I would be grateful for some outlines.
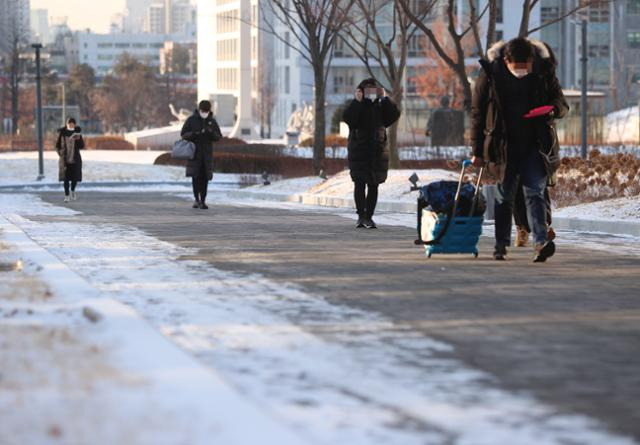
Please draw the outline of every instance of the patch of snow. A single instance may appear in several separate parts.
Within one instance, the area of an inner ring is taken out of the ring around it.
[[[212,370],[206,368],[157,333],[129,307],[105,297],[51,254],[36,244],[0,215],[0,232],[13,254],[24,258],[25,270],[37,281],[41,278],[52,291],[39,299],[20,300],[8,287],[12,280],[0,281],[0,296],[11,295],[11,299],[0,298],[0,368],[3,374],[0,389],[0,443],[8,445],[36,445],[45,443],[94,444],[208,444],[213,443],[244,444],[257,443],[268,437],[278,443],[299,444],[304,442],[240,396]],[[99,320],[93,324],[83,315],[87,307],[99,315]],[[14,215],[6,217],[18,225],[27,222],[23,218]],[[24,285],[26,280],[17,278],[13,284]],[[32,293],[40,289],[32,286]]]
[[[315,177],[299,178],[273,182],[270,186],[258,185],[244,189],[251,191],[294,195],[303,193],[338,198],[353,198],[353,184],[348,169],[325,180]],[[420,177],[420,184],[425,185],[436,180],[458,180],[458,173],[437,169],[429,170],[389,170],[387,181],[379,186],[379,200],[406,202],[415,202],[418,192],[410,192],[410,183],[408,179],[414,171]]]
[[[21,220],[19,225],[28,235],[61,259],[103,295],[130,304],[154,326],[200,360],[218,370],[241,392],[314,443],[385,444],[439,444],[452,442],[475,445],[505,443],[545,445],[567,443],[623,445],[635,443],[630,439],[609,433],[598,422],[583,416],[563,414],[523,394],[513,394],[500,389],[492,377],[452,359],[443,359],[436,354],[451,347],[414,332],[401,330],[391,321],[380,315],[334,304],[286,283],[277,283],[258,275],[246,275],[219,270],[203,262],[183,259],[196,254],[195,250],[180,248],[128,227],[67,222],[40,222]],[[240,418],[246,428],[254,429],[252,423]],[[35,197],[31,205],[39,205]]]
[[[554,215],[557,216],[591,220],[631,221],[640,223],[640,196],[634,196],[582,204],[574,206],[561,208],[554,210]]]

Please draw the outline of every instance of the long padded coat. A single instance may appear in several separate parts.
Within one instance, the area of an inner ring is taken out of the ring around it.
[[[348,154],[348,161],[351,177],[354,182],[364,182],[370,184],[379,184],[386,181],[389,167],[389,150],[386,129],[395,123],[400,116],[400,111],[394,102],[389,97],[373,100],[365,98],[361,101],[353,100],[345,110],[343,114],[343,121],[349,125]]]
[[[59,181],[64,181],[64,180],[80,182],[82,181],[82,158],[80,152],[85,146],[84,141],[81,135],[81,128],[77,126],[72,132],[65,127],[59,128],[57,141],[55,147],[59,157],[58,165]],[[75,133],[77,140],[76,138],[74,145],[75,150],[73,158],[75,162],[71,163],[67,163],[67,138]]]
[[[186,177],[197,177],[203,167],[210,181],[213,176],[213,142],[220,140],[222,137],[221,131],[211,112],[205,120],[200,115],[197,109],[193,113],[185,122],[181,131],[181,138],[195,143],[196,147],[196,153],[194,159],[188,161],[186,169]]]
[[[505,46],[505,42],[498,42],[489,49],[487,55],[488,60],[480,62],[482,68],[476,82],[473,96],[471,117],[472,123],[471,143],[474,155],[482,158],[489,163],[488,170],[498,181],[502,181],[508,159],[508,140],[504,114],[502,113],[503,105],[503,97],[501,90],[504,72],[502,68]],[[533,39],[529,39],[535,50],[533,73],[534,85],[533,100],[529,105],[530,109],[544,105],[551,105],[555,108],[553,116],[539,117],[534,119],[535,140],[534,144],[540,152],[546,155],[553,154],[557,155],[559,151],[559,143],[557,138],[554,119],[563,118],[567,113],[569,108],[556,75],[556,59],[550,48],[542,42]],[[559,165],[551,165],[543,158],[548,175],[549,186],[555,183],[555,169]]]

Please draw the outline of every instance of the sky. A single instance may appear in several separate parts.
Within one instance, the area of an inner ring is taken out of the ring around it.
[[[68,16],[68,25],[73,30],[80,30],[88,28],[95,32],[104,33],[108,32],[111,19],[114,14],[123,12],[125,8],[125,0],[99,0],[95,1],[79,0],[31,0],[31,9],[48,9],[50,18],[54,18]]]

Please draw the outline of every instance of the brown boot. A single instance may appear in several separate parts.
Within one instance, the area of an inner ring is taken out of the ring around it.
[[[521,226],[517,226],[516,229],[516,234],[515,247],[528,247],[529,245],[529,233],[526,228],[527,227]]]
[[[549,227],[547,233],[547,241],[552,241],[556,238],[556,234],[553,228],[551,227]]]

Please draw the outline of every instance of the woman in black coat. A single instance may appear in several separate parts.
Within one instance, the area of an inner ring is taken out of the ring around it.
[[[84,141],[81,134],[81,128],[77,126],[74,118],[70,117],[67,121],[65,127],[58,129],[58,136],[55,148],[59,156],[59,181],[63,182],[65,195],[64,202],[74,201],[78,198],[75,191],[77,183],[82,181],[82,159],[79,151],[84,148]]]
[[[192,208],[209,209],[205,202],[208,189],[208,182],[213,178],[213,147],[212,143],[221,139],[222,137],[221,131],[216,121],[213,117],[211,103],[206,100],[202,100],[199,104],[193,115],[186,120],[181,131],[181,137],[186,140],[193,142],[196,147],[196,151],[194,159],[188,161],[186,169],[186,176],[192,178],[192,184],[195,201]]]
[[[389,167],[389,148],[387,142],[386,128],[394,124],[400,116],[400,112],[397,106],[386,95],[384,90],[375,79],[369,78],[360,83],[356,89],[355,98],[346,109],[343,114],[343,121],[349,125],[348,160],[351,177],[354,183],[354,195],[358,217],[357,228],[377,228],[372,218],[376,207],[378,195],[378,186],[386,181]]]

